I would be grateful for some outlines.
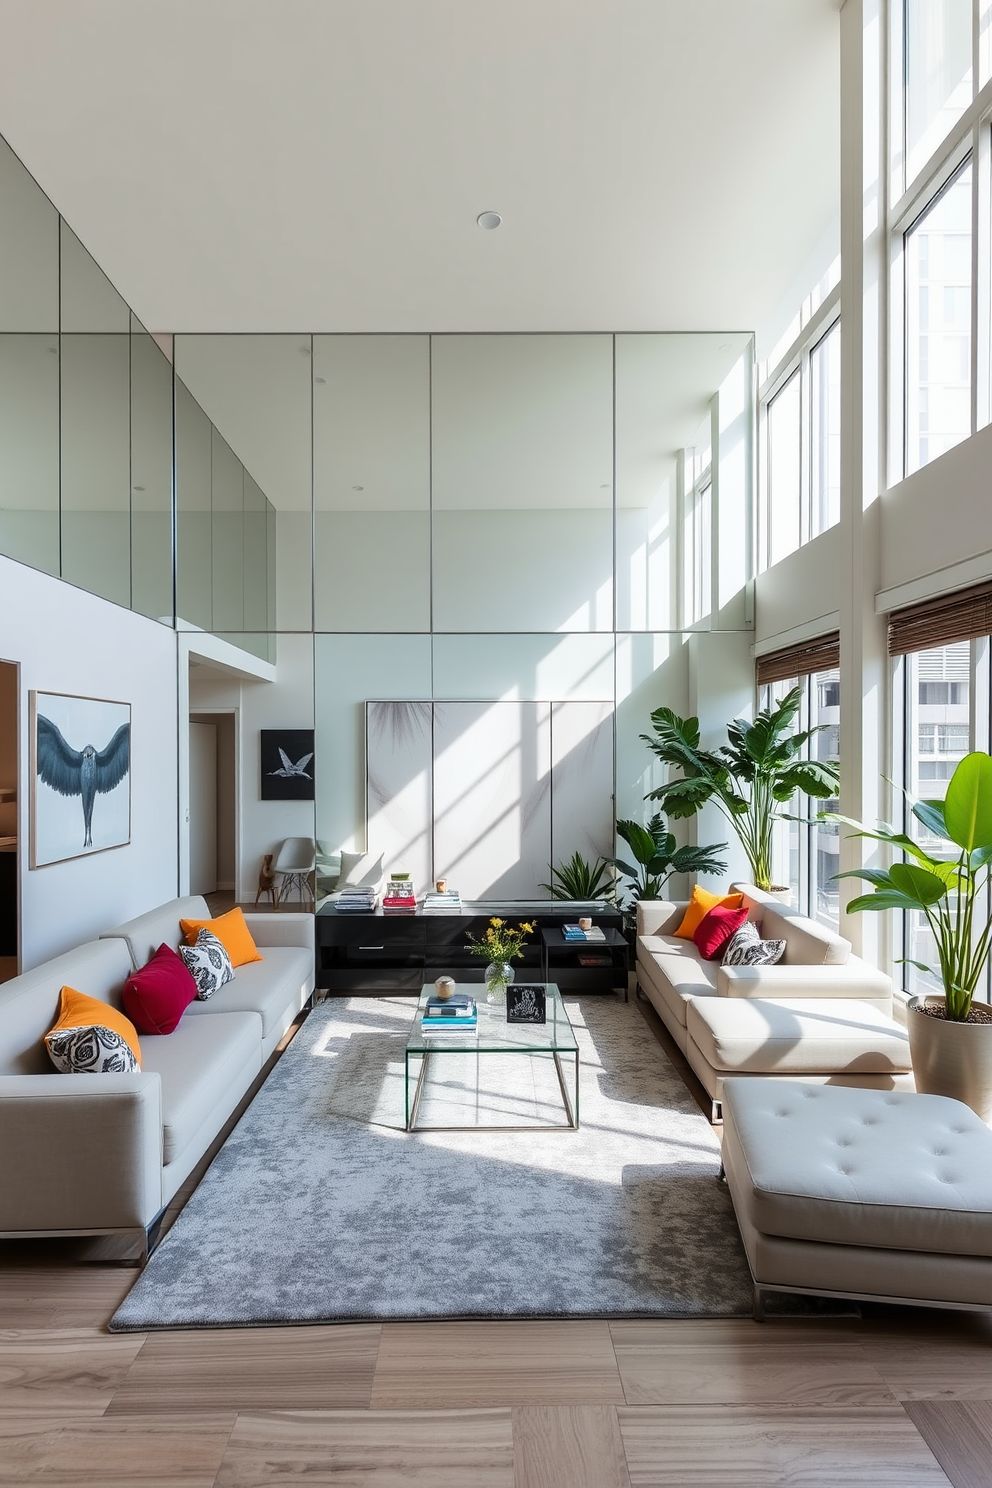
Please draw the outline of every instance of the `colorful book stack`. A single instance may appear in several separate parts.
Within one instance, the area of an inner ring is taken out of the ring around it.
[[[605,942],[606,937],[602,927],[592,926],[588,929],[584,929],[577,924],[563,924],[562,929],[563,939],[568,943]]]
[[[377,900],[376,891],[372,888],[347,888],[341,891],[336,903],[339,912],[369,912],[375,909]]]
[[[425,913],[442,913],[461,909],[461,899],[459,890],[449,890],[441,892],[431,890],[424,896],[423,909]]]
[[[382,903],[384,913],[391,914],[416,912],[416,898],[413,880],[408,876],[392,877],[388,880]]]
[[[478,1019],[476,1003],[472,997],[464,995],[456,995],[446,1000],[430,997],[425,1005],[422,1017],[422,1029],[425,1034],[465,1034],[477,1028]]]

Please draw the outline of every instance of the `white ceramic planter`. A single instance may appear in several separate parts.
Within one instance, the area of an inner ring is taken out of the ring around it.
[[[967,1104],[985,1121],[992,1120],[992,1024],[968,1024],[933,1018],[918,1010],[921,1002],[944,1003],[944,997],[913,998],[907,1007],[907,1023],[915,1083],[918,1092],[953,1097]]]

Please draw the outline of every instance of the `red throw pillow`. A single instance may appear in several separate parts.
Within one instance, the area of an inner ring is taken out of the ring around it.
[[[725,945],[747,919],[748,911],[747,907],[732,909],[718,904],[707,912],[695,931],[692,938],[704,959],[715,960],[721,955]]]
[[[128,979],[122,991],[122,1003],[125,1011],[139,1032],[145,1034],[171,1034],[178,1025],[184,1011],[197,996],[196,984],[189,970],[176,951],[163,943],[148,963]]]

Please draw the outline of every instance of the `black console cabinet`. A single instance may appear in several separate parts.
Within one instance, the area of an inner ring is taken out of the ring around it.
[[[419,991],[422,985],[446,973],[461,982],[482,983],[486,962],[469,952],[468,931],[481,939],[493,914],[515,924],[525,920],[535,923],[535,934],[528,939],[523,958],[513,962],[518,978],[541,980],[542,948],[540,931],[589,915],[597,925],[622,931],[622,916],[617,909],[601,903],[589,905],[547,900],[527,903],[467,903],[457,912],[387,915],[380,909],[370,913],[339,912],[334,904],[325,904],[316,914],[316,985],[327,992]],[[575,963],[554,968],[553,978],[564,991],[613,991],[617,984],[616,966],[582,967]]]

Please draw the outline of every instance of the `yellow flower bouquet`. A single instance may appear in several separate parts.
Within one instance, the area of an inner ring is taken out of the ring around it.
[[[469,948],[471,953],[484,957],[491,963],[508,963],[513,959],[522,957],[525,938],[534,932],[535,926],[530,922],[522,922],[514,927],[495,915],[490,921],[483,937],[479,940],[469,932],[467,937],[471,944]]]

